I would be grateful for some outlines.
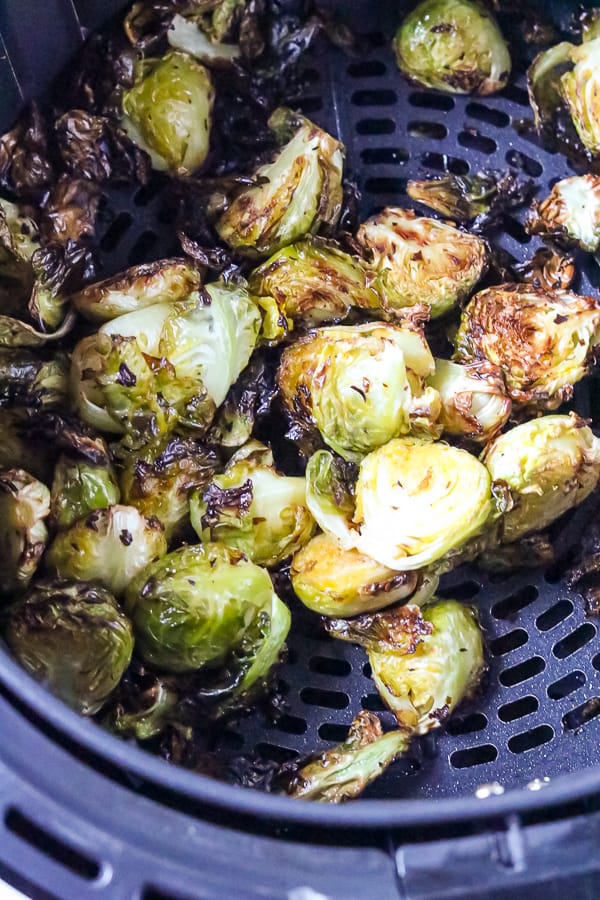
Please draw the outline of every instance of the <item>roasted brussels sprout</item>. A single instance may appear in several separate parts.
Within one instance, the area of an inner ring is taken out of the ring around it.
[[[58,353],[55,358],[46,362],[25,349],[11,349],[0,347],[0,406],[4,407],[43,410],[68,406],[69,379],[67,357]]]
[[[285,476],[277,472],[271,450],[257,441],[251,441],[234,454],[222,474],[214,476],[211,482],[203,492],[194,492],[190,500],[192,525],[202,542],[221,542],[244,553],[253,562],[262,566],[273,566],[292,555],[310,539],[315,529],[315,524],[306,504],[306,485],[304,477]]]
[[[331,620],[325,626],[333,636],[363,644],[367,649],[374,681],[384,703],[393,711],[400,726],[418,734],[424,734],[440,726],[461,701],[472,695],[479,685],[485,669],[483,637],[474,609],[452,600],[437,600],[418,610],[408,607],[383,612],[368,618],[366,623]]]
[[[544,529],[564,513],[578,505],[594,490],[600,477],[600,442],[581,418],[571,414],[544,416],[521,424],[495,439],[486,449],[482,458],[494,482],[507,487],[511,495],[512,505],[502,517],[502,541],[506,543],[516,541],[527,533]]]
[[[117,596],[123,593],[132,579],[150,563],[161,558],[166,553],[167,545],[163,528],[158,519],[146,519],[134,507],[114,505],[103,509],[96,509],[55,536],[46,556],[46,563],[49,570],[62,578],[99,582]]]
[[[521,281],[531,284],[536,288],[542,288],[550,291],[561,290],[568,290],[576,274],[575,266],[573,257],[568,253],[560,251],[553,247],[539,247],[529,260],[515,266],[514,270]]]
[[[119,608],[113,596],[104,588],[83,582],[76,583],[57,579],[46,579],[39,582],[9,610],[4,635],[10,649],[17,660],[33,677],[47,685],[56,696],[83,715],[92,715],[102,707],[120,680],[131,659],[133,647],[133,636],[130,622]]]
[[[270,296],[275,300],[282,314],[291,319],[294,325],[307,328],[344,320],[353,306],[369,309],[379,307],[378,293],[370,286],[371,277],[364,263],[356,257],[344,252],[333,243],[320,238],[309,237],[277,252],[252,273],[249,279],[249,290],[256,296]]]
[[[71,302],[86,319],[100,323],[111,320],[128,313],[134,312],[161,302],[174,302],[186,299],[201,287],[200,272],[184,259],[164,259],[151,263],[138,265],[98,283],[87,286],[71,297]]]
[[[488,171],[470,175],[457,175],[449,173],[424,180],[409,180],[406,188],[408,196],[438,213],[455,221],[464,222],[472,221],[472,229],[477,231],[498,223],[505,210],[524,204],[531,190],[531,182],[522,185],[511,172]]]
[[[465,366],[442,359],[435,359],[436,371],[427,381],[438,393],[441,399],[442,408],[439,420],[447,434],[465,437],[473,441],[486,443],[502,429],[509,419],[512,404],[507,394],[501,370],[487,362],[477,363]]]
[[[416,216],[414,211],[388,207],[361,225],[357,237],[364,249],[372,258],[372,267],[376,275],[373,286],[379,291],[381,310],[390,313],[410,307],[421,306],[428,310],[431,318],[442,316],[468,297],[486,270],[488,253],[485,242],[477,236],[460,231],[452,226],[434,219]]]
[[[600,246],[600,176],[588,174],[583,176],[575,176],[564,179],[555,184],[550,194],[541,204],[535,203],[527,222],[527,228],[530,233],[550,237],[568,245],[576,245],[589,252],[596,252]]]
[[[309,233],[316,233],[321,226],[335,226],[340,216],[343,198],[342,181],[344,150],[340,143],[309,121],[284,109],[277,109],[268,121],[276,136],[288,140],[272,162],[258,167],[252,185],[242,188],[230,202],[215,223],[216,231],[226,243],[240,253],[253,257],[268,256]]]
[[[131,139],[149,154],[155,169],[168,171],[177,175],[187,175],[201,167],[209,153],[214,93],[211,77],[206,68],[187,54],[174,51],[159,59],[148,58],[140,62],[135,83],[132,88],[124,93],[122,102],[123,112],[122,126]]]
[[[505,284],[485,290],[476,295],[464,310],[455,340],[455,358],[464,364],[486,360],[503,370],[509,396],[515,404],[532,408],[552,410],[571,397],[573,385],[585,375],[591,366],[596,345],[600,339],[600,307],[595,299],[562,291],[551,292],[524,284]]]
[[[397,438],[363,458],[354,489],[354,497],[347,495],[340,500],[331,453],[319,450],[309,461],[306,474],[308,506],[320,527],[338,538],[344,549],[354,548],[390,569],[400,571],[421,569],[457,551],[483,530],[495,512],[491,489],[491,479],[485,467],[468,452],[440,442],[431,442],[414,438]]]
[[[491,13],[481,4],[472,0],[423,0],[404,20],[394,39],[394,47],[398,65],[405,75],[426,87],[454,93],[476,93],[487,95],[501,90],[507,83],[511,70],[511,61],[505,40]]]
[[[280,654],[290,626],[289,610],[275,593],[268,573],[247,560],[239,551],[215,543],[196,546],[185,546],[146,568],[131,584],[126,595],[126,605],[133,622],[137,648],[142,658],[160,669],[178,673],[192,672],[206,667],[227,666],[231,681],[231,694],[239,698],[263,682]]]
[[[369,784],[384,772],[392,762],[406,751],[410,742],[410,732],[397,730],[384,734],[379,718],[371,712],[361,711],[351,723],[347,738],[341,743],[300,764],[288,782],[286,792],[292,798],[332,803],[339,803],[359,796]]]
[[[367,323],[363,325],[323,328],[296,342],[284,351],[278,375],[278,381],[282,397],[293,423],[302,430],[318,429],[324,441],[345,459],[358,462],[364,455],[395,437],[408,433],[439,436],[437,422],[441,408],[438,393],[425,385],[424,378],[434,370],[434,360],[421,331],[391,325]]]
[[[96,509],[102,509],[119,503],[120,495],[115,473],[107,456],[99,465],[85,459],[75,459],[64,454],[58,460],[54,473],[51,491],[51,515],[54,523],[59,529],[66,528]]]
[[[15,468],[0,472],[0,529],[2,549],[0,560],[0,594],[9,594],[20,591],[27,586],[38,566],[46,545],[48,534],[45,521],[50,511],[50,493],[47,487],[23,469]]]

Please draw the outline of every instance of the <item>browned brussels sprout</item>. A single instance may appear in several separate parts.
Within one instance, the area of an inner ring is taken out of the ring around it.
[[[0,593],[5,595],[17,592],[26,587],[37,569],[45,549],[48,536],[45,521],[50,511],[50,493],[47,487],[22,469],[17,468],[0,472],[0,529],[2,552],[0,559]]]
[[[484,362],[463,365],[442,359],[436,359],[436,371],[427,381],[439,394],[442,406],[439,420],[447,434],[464,437],[479,443],[486,443],[502,429],[509,419],[512,405],[510,399],[507,395],[502,371],[490,363]]]
[[[56,528],[66,528],[96,509],[106,508],[119,502],[120,494],[115,473],[107,452],[104,459],[101,463],[96,463],[84,458],[77,458],[64,454],[60,457],[55,468],[51,491],[51,515]]]
[[[576,245],[589,252],[596,252],[600,246],[600,176],[590,174],[582,176],[575,176],[564,179],[555,184],[549,196],[541,203],[534,203],[527,224],[528,231],[533,234],[537,234],[557,240],[570,246]]]

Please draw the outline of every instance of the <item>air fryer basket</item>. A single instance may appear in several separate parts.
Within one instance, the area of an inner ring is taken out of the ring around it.
[[[342,897],[437,896],[444,842],[455,837],[452,872],[443,867],[445,881],[483,897],[484,884],[529,878],[527,861],[544,850],[545,874],[590,869],[589,846],[599,826],[591,811],[600,783],[600,652],[595,621],[586,617],[582,597],[564,584],[564,574],[600,500],[594,496],[554,531],[559,561],[550,568],[497,576],[464,567],[443,579],[441,594],[478,604],[489,644],[490,672],[485,692],[453,717],[445,730],[427,736],[370,788],[363,800],[340,809],[316,807],[228,787],[162,763],[79,719],[32,682],[0,648],[0,723],[9,740],[0,741],[0,807],[6,810],[0,829],[0,873],[13,880],[35,869],[37,827],[49,831],[56,843],[48,884],[51,896],[132,896],[146,884],[159,885],[142,896],[223,897],[228,877],[240,878],[238,896],[255,896],[246,867],[248,852],[266,860],[261,896],[315,897],[291,890],[301,884]],[[394,64],[388,38],[400,15],[387,0],[346,4],[334,3],[356,27],[372,35],[369,52],[353,60],[320,44],[305,62],[308,90],[296,105],[346,143],[348,171],[358,180],[363,196],[363,218],[386,204],[407,205],[406,179],[449,171],[460,174],[484,168],[509,169],[535,181],[541,195],[574,170],[564,157],[547,151],[519,125],[530,113],[522,65],[503,94],[484,98],[439,94],[407,85]],[[341,740],[360,706],[386,716],[360,649],[325,636],[316,617],[298,604],[293,609],[294,623],[280,686],[288,708],[275,725],[258,712],[231,726],[215,749],[221,754],[258,753],[279,762]],[[7,0],[0,7],[0,34],[9,53],[0,51],[0,125],[8,127],[24,97],[39,96],[84,34],[122,4],[49,0],[43,5]],[[159,190],[151,186],[110,192],[103,208],[98,252],[105,273],[178,250]],[[519,815],[532,822],[544,809],[587,797],[585,827],[573,845],[575,818],[566,829],[546,822],[543,841],[522,837]],[[529,257],[537,244],[523,230],[521,212],[507,218],[501,244],[519,262]],[[195,862],[205,874],[220,853],[225,881],[199,884],[186,880]],[[600,278],[595,262],[581,262],[576,290],[595,294]],[[575,408],[585,416],[591,407],[594,384],[576,392]],[[407,859],[397,842],[431,841]],[[34,34],[22,19],[26,5],[39,17]],[[576,6],[556,3],[556,12],[564,20]],[[347,846],[303,847],[310,826],[310,841]],[[243,831],[256,837],[244,850]],[[203,818],[222,823],[207,830]],[[162,874],[151,875],[160,859]]]

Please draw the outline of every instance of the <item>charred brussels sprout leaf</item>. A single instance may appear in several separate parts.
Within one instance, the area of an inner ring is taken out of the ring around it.
[[[9,407],[22,407],[39,410],[68,406],[68,365],[66,357],[58,355],[52,360],[44,361],[26,350],[15,350],[0,347],[0,406]]]
[[[10,609],[5,630],[5,638],[15,658],[33,677],[47,685],[54,694],[82,715],[92,715],[102,707],[119,682],[130,661],[133,648],[133,636],[130,622],[120,610],[113,596],[104,588],[82,582],[75,583],[56,579],[47,579],[40,582]]]
[[[540,204],[534,203],[527,225],[528,232],[557,240],[569,246],[576,245],[589,252],[596,252],[600,246],[600,176],[588,174],[583,176],[575,176],[561,180],[555,184],[549,196]]]
[[[64,167],[71,177],[87,180],[97,185],[110,180],[114,182],[137,180],[146,184],[150,173],[150,164],[144,148],[140,149],[110,118],[91,114],[84,109],[71,109],[55,121],[53,130]]]
[[[53,180],[55,176],[54,168],[49,158],[47,127],[39,108],[33,102],[19,119],[13,129],[0,137],[0,184],[12,192],[28,199],[37,199]]]
[[[167,546],[163,528],[158,519],[147,519],[133,507],[114,505],[107,508],[96,509],[57,535],[49,548],[46,558],[47,568],[60,577],[99,582],[118,596],[124,592],[132,579],[150,563],[161,558],[166,552]]]
[[[582,420],[572,414],[544,416],[522,424],[495,439],[486,449],[483,460],[494,482],[506,486],[510,493],[512,504],[502,518],[502,539],[505,543],[516,541],[527,533],[544,529],[564,513],[578,505],[594,490],[600,477],[600,442]]]
[[[418,305],[428,310],[431,318],[436,318],[447,313],[468,297],[487,268],[488,251],[485,242],[477,236],[460,231],[452,226],[434,219],[416,216],[411,210],[389,207],[362,224],[358,232],[359,242],[372,259],[372,268],[376,276],[373,285],[379,292],[381,309],[388,314]]]
[[[552,247],[541,247],[534,254],[531,259],[513,268],[521,281],[532,284],[534,288],[541,288],[549,291],[562,290],[568,290],[576,274],[573,257]]]
[[[336,226],[340,215],[343,201],[342,174],[344,150],[340,143],[309,121],[284,109],[277,109],[268,121],[276,135],[287,141],[272,162],[261,166],[255,172],[252,184],[241,189],[229,202],[215,224],[216,230],[223,241],[240,253],[252,257],[268,256],[309,233],[315,233],[323,226]]]
[[[2,548],[2,555],[0,561],[0,593],[5,594],[15,593],[27,587],[38,566],[46,545],[48,534],[45,521],[50,511],[50,493],[47,487],[22,469],[14,468],[0,472],[0,529]]]
[[[191,499],[191,517],[194,528],[202,542],[220,542],[244,552],[255,564],[272,567],[292,555],[310,539],[314,531],[314,521],[306,505],[306,486],[304,478],[281,475],[275,468],[272,452],[264,445],[252,440],[231,458],[222,475],[215,475],[205,491],[195,493]]]
[[[53,521],[58,528],[66,528],[96,509],[102,509],[118,503],[120,499],[120,494],[114,471],[108,460],[98,465],[84,459],[76,459],[63,455],[59,460],[55,469],[51,492],[51,513]]]
[[[476,93],[487,95],[499,91],[506,85],[511,69],[511,61],[506,43],[498,26],[491,14],[484,6],[470,0],[424,0],[405,18],[394,40],[394,47],[399,68],[410,78],[426,87],[454,93]]]
[[[28,472],[43,482],[49,482],[52,476],[53,454],[45,444],[43,453],[39,453],[39,447],[34,433],[37,416],[31,415],[28,409],[0,409],[0,470],[7,470],[26,466]]]
[[[277,387],[275,383],[274,366],[269,364],[263,353],[254,354],[236,382],[230,389],[224,402],[218,411],[209,435],[211,442],[226,448],[239,448],[251,438],[254,428],[269,412],[277,394]]]
[[[286,791],[291,798],[331,803],[339,803],[359,796],[369,784],[382,774],[395,759],[407,751],[410,740],[410,732],[397,730],[384,734],[379,718],[373,713],[363,711],[356,716],[351,725],[346,740],[332,748],[301,764],[288,783]]]
[[[428,383],[439,393],[442,405],[440,421],[446,433],[457,436],[463,436],[474,441],[485,443],[504,427],[508,420],[511,412],[511,400],[507,397],[502,371],[489,363],[477,363],[465,366],[442,359],[436,359],[436,369],[434,374],[428,379]]]
[[[325,442],[345,459],[357,462],[367,453],[397,436],[410,433],[439,436],[437,422],[441,404],[436,390],[425,386],[424,377],[433,371],[434,360],[421,332],[395,326],[369,323],[361,326],[342,326],[319,329],[285,350],[277,377],[282,397],[293,423],[308,430],[317,428]]]
[[[214,90],[209,72],[206,68],[185,53],[172,52],[160,59],[146,59],[141,62],[134,86],[123,95],[123,127],[131,139],[149,154],[155,169],[168,171],[173,174],[187,175],[201,167],[209,153]]]
[[[423,640],[423,636],[433,633],[433,625],[425,619],[419,606],[410,603],[381,613],[366,614],[350,619],[331,619],[323,623],[327,632],[338,639],[359,644],[369,651],[384,652],[389,651],[401,654],[412,654]]]
[[[502,369],[510,398],[516,405],[552,410],[571,397],[573,387],[589,370],[600,335],[600,307],[595,299],[562,291],[552,292],[522,284],[506,284],[484,290],[475,296],[463,312],[455,343],[455,358],[463,364],[486,360]]]
[[[511,172],[479,172],[475,175],[459,175],[449,174],[420,181],[412,180],[407,183],[407,194],[414,200],[432,209],[441,215],[460,222],[472,222],[471,230],[479,231],[499,223],[505,211],[521,205],[526,201],[531,192],[532,182],[522,185]]]

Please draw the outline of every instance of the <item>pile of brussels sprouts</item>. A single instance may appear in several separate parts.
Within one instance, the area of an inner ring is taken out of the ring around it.
[[[349,225],[343,144],[304,117],[260,97],[261,146],[237,172],[221,167],[215,148],[227,143],[218,105],[223,91],[235,91],[238,104],[249,103],[278,55],[263,5],[239,0],[209,2],[136,3],[108,42],[88,45],[69,96],[80,105],[45,114],[34,108],[0,142],[0,420],[0,584],[3,638],[17,661],[73,709],[156,748],[172,734],[180,743],[255,706],[272,688],[298,600],[319,616],[329,635],[364,646],[377,689],[397,720],[397,730],[384,734],[378,716],[360,711],[345,742],[289,772],[278,787],[292,796],[336,802],[355,796],[409,746],[412,739],[437,727],[480,686],[485,667],[484,641],[474,608],[435,595],[440,576],[468,560],[496,569],[545,564],[553,555],[545,529],[591,494],[600,480],[600,441],[581,417],[558,410],[593,365],[600,340],[600,303],[569,291],[574,272],[570,248],[593,252],[600,246],[600,179],[592,174],[567,178],[531,209],[528,227],[549,245],[499,284],[490,243],[481,233],[523,198],[512,177],[488,173],[409,183],[408,194],[445,218],[431,218],[396,206]],[[400,67],[412,79],[438,90],[489,93],[506,85],[511,57],[493,16],[473,0],[426,0],[405,19],[394,42]],[[93,246],[102,184],[147,181],[150,170],[165,172],[163,189],[200,206],[179,228],[180,255],[135,266],[101,281],[93,277]],[[587,19],[582,47],[561,44],[537,58],[530,77],[538,121],[547,117],[549,97],[567,105],[583,146],[596,152],[576,110],[587,101],[574,88],[583,66],[600,75],[592,55],[595,25]],[[296,46],[308,41],[305,21],[286,26]],[[94,73],[99,45],[107,62]]]

